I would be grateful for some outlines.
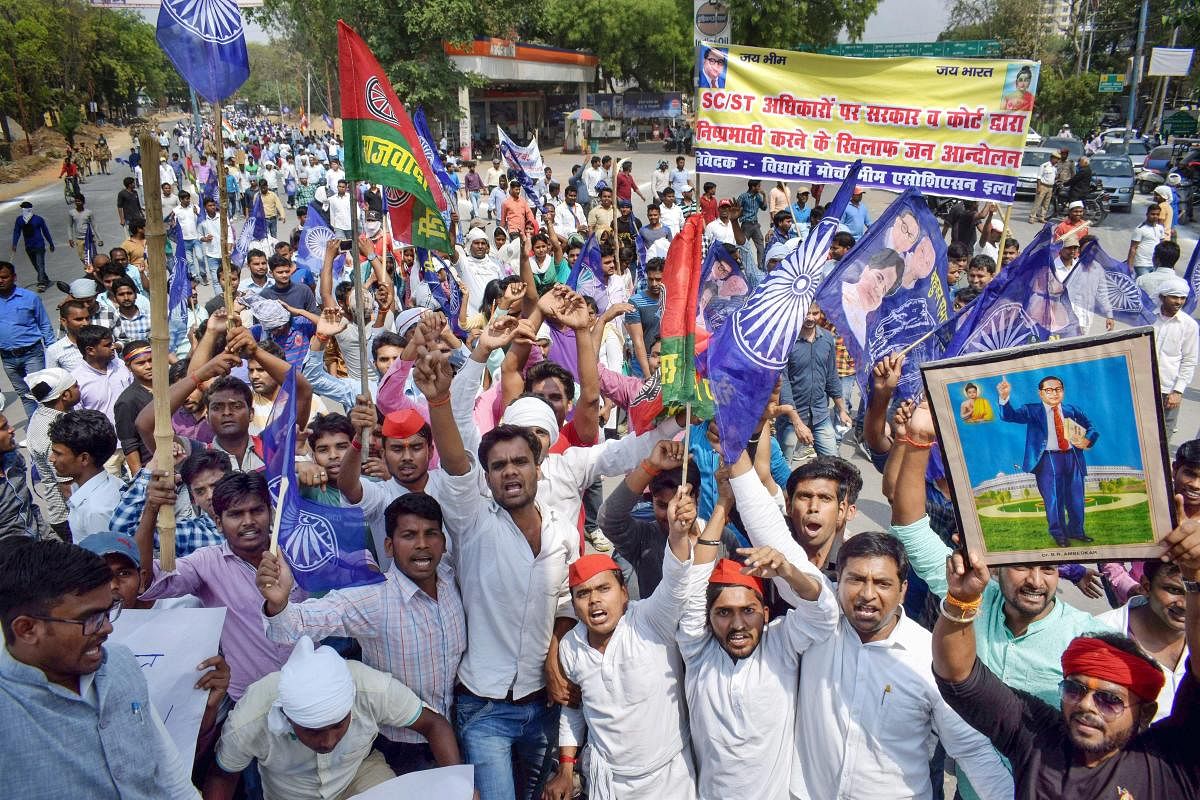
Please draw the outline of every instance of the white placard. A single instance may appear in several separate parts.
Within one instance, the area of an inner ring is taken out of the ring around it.
[[[1147,76],[1188,76],[1194,51],[1190,48],[1175,48],[1153,47]]]
[[[134,653],[148,682],[150,699],[185,762],[191,767],[194,759],[197,739],[209,692],[193,688],[201,675],[195,666],[216,654],[226,614],[226,608],[204,608],[125,609],[115,623],[109,640],[126,646]]]
[[[409,773],[381,783],[364,792],[354,796],[349,800],[398,800],[421,797],[434,798],[438,800],[471,800],[474,790],[472,765],[458,765]]]

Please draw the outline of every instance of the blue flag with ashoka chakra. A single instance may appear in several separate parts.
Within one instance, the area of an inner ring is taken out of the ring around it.
[[[162,0],[157,23],[156,39],[183,78],[197,94],[214,103],[229,98],[249,77],[248,53],[245,40],[242,16],[235,0]]]
[[[367,547],[367,527],[361,508],[324,505],[301,497],[295,470],[295,451],[297,420],[295,367],[291,367],[275,398],[270,419],[261,435],[266,475],[274,503],[282,507],[279,531],[279,550],[288,562],[297,584],[309,593],[347,587],[367,585],[385,581]],[[286,492],[280,497],[279,488],[285,475],[288,479]]]

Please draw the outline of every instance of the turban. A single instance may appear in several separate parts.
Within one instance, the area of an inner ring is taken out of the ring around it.
[[[603,554],[589,554],[579,558],[569,566],[569,573],[568,582],[571,589],[589,580],[599,574],[606,571],[615,571],[620,572],[620,567],[610,556]]]
[[[291,315],[278,300],[261,298],[256,296],[252,297],[245,298],[250,306],[251,311],[255,319],[268,331],[287,326],[291,320]]]
[[[466,235],[466,240],[468,244],[481,240],[487,241],[488,238],[486,233],[482,230],[478,228],[472,228]]]
[[[289,658],[280,671],[277,697],[268,716],[269,729],[276,734],[289,732],[288,720],[304,728],[321,728],[336,724],[345,718],[351,711],[357,691],[352,674],[344,659],[328,646],[315,648],[311,638],[303,636],[297,642]]]
[[[415,410],[411,408],[407,408],[391,412],[385,416],[382,428],[382,438],[390,438],[403,439],[416,435],[426,424],[426,420]]]
[[[1170,296],[1187,297],[1189,294],[1189,287],[1187,281],[1177,276],[1173,276],[1166,279],[1161,282],[1157,292],[1158,296]]]
[[[709,580],[709,584],[732,585],[742,586],[752,589],[761,597],[765,594],[761,579],[741,573],[743,565],[728,558],[717,561]]]
[[[543,429],[549,434],[551,447],[555,444],[559,435],[559,427],[553,410],[546,401],[538,397],[527,396],[519,398],[510,404],[503,413],[500,423],[528,427],[535,427]]]
[[[1155,701],[1163,686],[1164,678],[1161,670],[1140,657],[1117,648],[1100,639],[1085,636],[1074,639],[1061,656],[1063,676],[1082,675],[1111,682],[1125,687],[1143,701]]]
[[[395,328],[397,333],[403,336],[419,322],[424,313],[429,309],[421,308],[412,308],[401,311],[395,318]]]

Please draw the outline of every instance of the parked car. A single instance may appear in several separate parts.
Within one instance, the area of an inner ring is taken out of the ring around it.
[[[1110,209],[1127,212],[1131,210],[1134,191],[1135,176],[1133,168],[1128,159],[1120,154],[1098,154],[1091,157],[1090,164],[1094,176],[1102,180],[1105,191],[1109,194]]]
[[[1040,146],[1058,151],[1065,147],[1069,152],[1069,156],[1072,161],[1076,161],[1080,156],[1084,155],[1084,143],[1079,139],[1064,137],[1049,137],[1043,139]]]
[[[1142,194],[1150,194],[1159,185],[1165,182],[1167,174],[1171,170],[1174,157],[1174,147],[1170,145],[1162,145],[1152,149],[1144,160],[1142,169],[1137,172],[1136,190]]]
[[[1096,153],[1096,155],[1124,155],[1128,158],[1135,173],[1142,169],[1150,149],[1144,141],[1130,141],[1127,145],[1120,141],[1105,141],[1104,148]]]
[[[1125,127],[1114,127],[1103,130],[1100,135],[1102,141],[1119,140],[1124,140],[1126,129]],[[1131,138],[1135,139],[1139,138],[1137,129],[1132,129]]]
[[[1036,192],[1036,186],[1038,173],[1042,164],[1050,159],[1051,155],[1058,151],[1047,147],[1026,147],[1023,154],[1018,176],[1016,191],[1016,196],[1033,196]]]

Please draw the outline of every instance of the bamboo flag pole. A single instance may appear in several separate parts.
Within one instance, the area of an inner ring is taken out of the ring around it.
[[[686,486],[688,482],[688,463],[690,455],[690,443],[692,419],[692,405],[689,400],[685,405],[684,446],[683,459],[681,469],[681,485]]]
[[[221,241],[220,252],[220,260],[223,278],[223,291],[227,320],[227,331],[236,327],[234,308],[234,283],[230,268],[228,247],[229,231],[229,222],[227,208],[226,173],[224,153],[223,118],[223,110],[221,102],[214,102],[215,115],[215,138],[217,153],[218,197]]]
[[[353,179],[351,189],[351,241],[350,256],[356,313],[360,370],[361,394],[370,396],[368,372],[368,351],[366,331],[364,285],[360,264],[358,219],[359,213],[358,190],[358,179]],[[368,455],[370,443],[370,430],[363,430],[360,437],[364,460]]]
[[[150,337],[152,360],[152,390],[154,409],[155,471],[174,475],[173,433],[170,408],[168,378],[169,346],[168,291],[165,246],[166,234],[162,211],[161,184],[159,178],[160,146],[156,138],[147,132],[140,134],[140,148],[143,155],[146,222],[146,253],[148,262],[151,309]],[[161,567],[167,571],[175,569],[175,509],[171,504],[159,507],[157,520]]]
[[[274,513],[270,536],[269,547],[271,554],[278,556],[279,554],[278,541],[285,496],[289,488],[289,479],[285,474],[281,479],[278,490],[278,500]]]

